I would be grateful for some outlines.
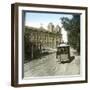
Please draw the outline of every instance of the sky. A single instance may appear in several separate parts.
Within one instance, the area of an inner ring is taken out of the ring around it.
[[[40,28],[38,27],[43,26],[46,30],[48,25],[51,21],[54,25],[54,26],[59,25],[61,27],[62,26],[60,18],[63,17],[68,17],[70,20],[72,18],[72,14],[60,14],[48,13],[44,13],[30,12],[26,12],[25,15],[25,26],[30,26]],[[61,32],[63,35],[63,39],[66,43],[67,41],[67,33],[63,28]]]
[[[40,13],[30,12],[26,12],[25,19],[25,25],[28,26],[40,27],[41,25],[42,24],[44,28],[47,28],[47,25],[51,22],[55,25],[59,24],[60,26],[61,24],[60,18],[63,17],[67,17],[71,19],[72,17],[72,15],[68,14],[59,14],[45,13]]]

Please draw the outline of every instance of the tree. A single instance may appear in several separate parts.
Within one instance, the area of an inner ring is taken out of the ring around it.
[[[61,20],[61,22],[63,26],[63,28],[67,31],[69,44],[72,45],[70,46],[77,50],[78,53],[80,53],[80,15],[73,15],[73,17],[74,18],[70,19],[66,17],[62,17]]]
[[[28,60],[30,57],[30,46],[29,35],[29,31],[26,27],[25,29],[24,36],[24,47],[25,55],[24,53],[25,57],[25,60]]]

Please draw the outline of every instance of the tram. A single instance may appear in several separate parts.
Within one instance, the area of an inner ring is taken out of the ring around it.
[[[71,61],[70,60],[70,45],[65,44],[61,44],[57,46],[57,50],[56,57],[60,63],[63,63]]]

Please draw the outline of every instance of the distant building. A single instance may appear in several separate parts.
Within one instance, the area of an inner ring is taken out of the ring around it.
[[[61,29],[59,25],[58,26],[57,24],[55,29],[57,33],[61,33]]]
[[[54,31],[54,27],[53,23],[49,23],[48,26],[48,31],[53,32]]]

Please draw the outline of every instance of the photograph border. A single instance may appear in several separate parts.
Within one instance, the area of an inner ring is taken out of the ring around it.
[[[87,51],[88,53],[87,49],[88,51],[88,37],[87,39],[88,35],[87,37],[88,31],[87,33],[88,22],[87,24],[88,16],[88,9],[87,7],[75,6],[70,6],[56,5],[52,5],[40,4],[24,3],[13,3],[15,4],[11,4],[11,86],[17,87],[28,86],[34,86],[49,85],[54,85],[63,84],[67,84],[82,83],[87,83],[88,81],[88,62],[87,58],[88,54]],[[86,29],[85,34],[85,40],[86,38],[85,42],[86,44],[85,51],[86,56],[85,59],[85,80],[71,81],[55,82],[40,83],[36,83],[20,84],[18,82],[18,64],[19,66],[18,59],[18,36],[19,38],[18,34],[19,36],[18,31],[18,8],[19,6],[26,7],[26,6],[31,7],[31,6],[35,7],[48,8],[53,8],[60,9],[58,8],[65,9],[74,9],[81,10],[85,10],[85,17],[86,15],[85,20],[85,31]]]

